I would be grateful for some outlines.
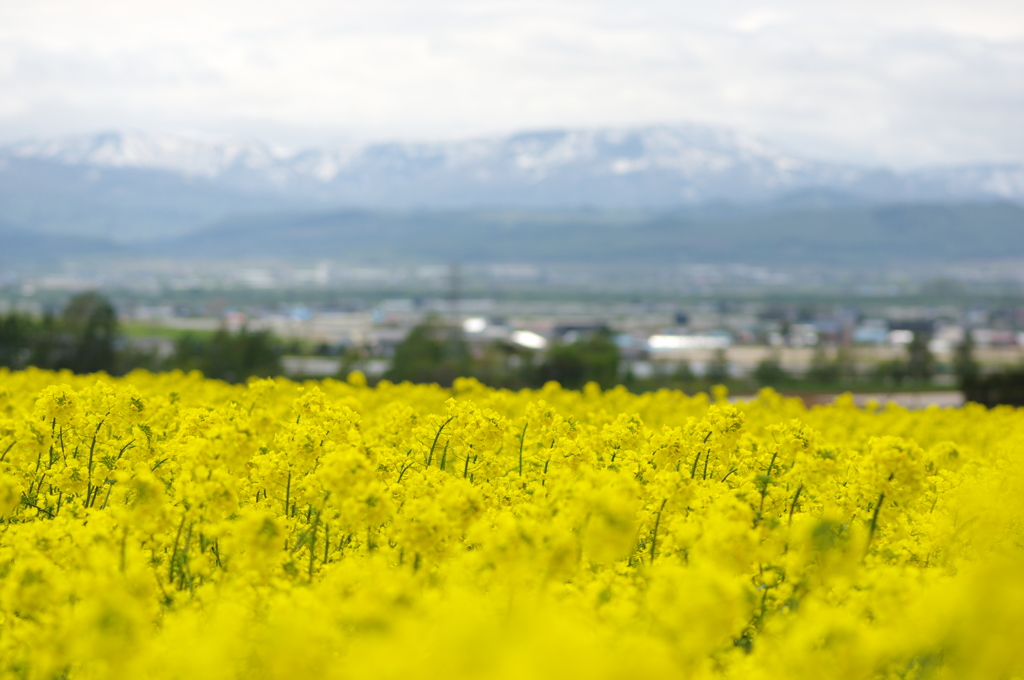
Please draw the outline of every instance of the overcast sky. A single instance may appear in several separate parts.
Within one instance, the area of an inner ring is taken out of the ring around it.
[[[359,0],[180,0],[157,3],[140,0],[34,0],[0,2],[0,141],[120,128],[261,139],[290,146],[318,145],[345,140],[451,138],[537,128],[699,122],[729,126],[817,158],[877,162],[900,166],[989,160],[1024,161],[1024,1],[1020,0],[795,0],[767,3],[745,0],[689,1],[615,0]]]

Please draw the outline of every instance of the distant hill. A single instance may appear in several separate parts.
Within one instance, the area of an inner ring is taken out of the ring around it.
[[[525,211],[566,212],[582,210],[649,212],[750,208],[768,213],[788,204],[793,210],[896,204],[943,204],[1006,201],[1024,204],[1024,164],[926,168],[904,172],[803,158],[724,128],[681,125],[618,129],[538,131],[488,138],[432,143],[387,143],[287,152],[254,142],[223,142],[130,132],[30,141],[0,148],[0,220],[33,233],[66,233],[135,243],[191,233],[241,214],[319,212],[346,209],[374,211]]]
[[[903,204],[814,207],[781,205],[771,210],[729,207],[668,211],[659,214],[597,211],[426,211],[394,212],[348,211],[273,215],[232,219],[199,233],[154,244],[149,252],[166,256],[220,259],[229,258],[321,257],[368,263],[425,262],[553,262],[606,263],[743,262],[753,264],[816,264],[870,267],[905,263],[946,262],[1024,257],[1024,207],[1009,203],[976,204]]]
[[[125,249],[106,240],[72,235],[37,234],[14,228],[0,222],[0,266],[10,269],[22,264],[39,264],[54,263],[66,258],[86,256],[101,256],[114,257],[126,254]]]
[[[0,220],[30,233],[106,239],[126,243],[170,237],[200,229],[239,211],[271,209],[289,206],[294,209],[307,204],[277,196],[243,192],[208,180],[159,169],[63,163],[32,158],[4,158],[0,153]]]

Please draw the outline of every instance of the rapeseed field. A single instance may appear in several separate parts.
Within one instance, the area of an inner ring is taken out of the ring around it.
[[[264,380],[236,387],[191,374],[133,373],[121,379],[32,370],[0,373],[0,679],[122,679],[549,678],[808,678],[1024,678],[1024,411],[970,405],[957,410],[856,407],[850,397],[812,410],[767,389],[752,401],[730,404],[725,394],[688,396],[671,390],[637,396],[620,389],[501,391],[460,379],[452,389],[383,383],[371,389],[357,372],[347,382]]]

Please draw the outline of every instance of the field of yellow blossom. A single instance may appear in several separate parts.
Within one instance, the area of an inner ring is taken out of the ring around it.
[[[347,382],[262,380],[235,387],[195,375],[133,373],[124,378],[0,370],[0,679],[191,679],[640,678],[1024,678],[1024,411],[969,406],[956,410],[855,407],[850,398],[810,410],[767,389],[751,402],[666,391],[635,396],[621,389],[502,391],[459,379],[453,389],[384,383],[371,389],[357,372]]]

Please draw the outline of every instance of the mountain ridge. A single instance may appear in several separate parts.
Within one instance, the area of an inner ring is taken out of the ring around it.
[[[0,147],[0,219],[24,231],[109,239],[121,243],[157,241],[197,232],[228,219],[270,212],[292,213],[349,208],[372,210],[577,210],[661,212],[680,209],[706,211],[709,206],[734,206],[728,210],[777,210],[784,206],[816,204],[824,210],[839,206],[903,203],[977,203],[1007,201],[1024,205],[1024,164],[979,164],[898,171],[892,169],[809,159],[729,129],[702,125],[665,125],[657,126],[529,131],[506,135],[437,142],[387,142],[290,151],[254,141],[224,141],[142,132],[114,132],[21,142]]]
[[[356,264],[475,263],[639,264],[732,263],[787,266],[801,264],[869,268],[927,263],[936,264],[1024,257],[1024,206],[1008,203],[946,205],[928,204],[847,205],[824,208],[797,204],[771,212],[752,210],[679,210],[660,213],[444,211],[393,212],[349,210],[231,219],[198,233],[148,246],[149,252],[189,259],[332,259]]]
[[[1024,164],[992,163],[924,167],[900,173],[882,166],[867,166],[806,158],[724,127],[688,124],[609,128],[535,130],[505,135],[436,142],[381,142],[289,150],[254,141],[220,140],[133,131],[116,131],[22,142],[0,146],[0,159],[32,159],[64,165],[162,170],[187,176],[232,182],[246,175],[261,176],[265,184],[283,189],[307,181],[341,190],[355,176],[378,175],[419,180],[444,172],[482,187],[501,179],[535,185],[565,172],[583,172],[588,178],[625,177],[665,171],[692,188],[711,175],[731,181],[745,179],[748,186],[734,188],[737,200],[748,200],[741,190],[757,188],[769,196],[788,189],[815,187],[843,187],[866,194],[886,192],[878,183],[903,179],[902,192],[943,191],[955,199],[986,197],[1024,201]],[[707,201],[712,193],[698,189],[690,194],[683,190],[674,197],[679,202]]]

